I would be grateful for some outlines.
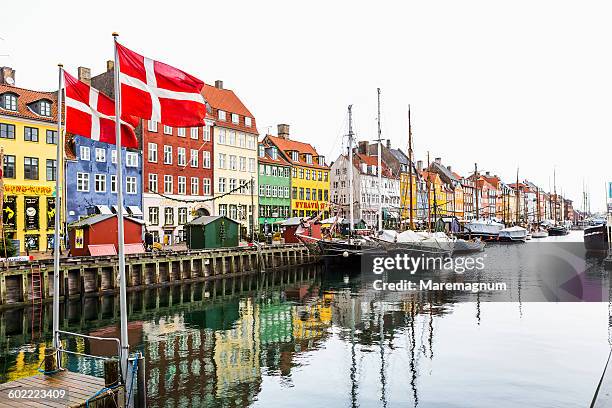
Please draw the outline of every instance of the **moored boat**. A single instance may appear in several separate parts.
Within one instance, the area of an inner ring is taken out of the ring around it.
[[[545,238],[549,236],[548,231],[544,229],[542,230],[538,230],[531,232],[532,238],[536,239]]]
[[[506,242],[525,242],[527,235],[527,229],[519,226],[514,226],[507,228],[502,229],[499,231],[498,240]]]
[[[474,237],[479,237],[485,239],[496,239],[498,236],[500,231],[505,227],[504,224],[491,220],[484,220],[481,219],[477,220],[473,220],[465,224],[463,233],[460,235]]]
[[[454,254],[464,254],[469,253],[480,252],[484,251],[485,246],[485,242],[479,238],[469,240],[463,239],[456,239],[454,247]]]
[[[553,225],[548,228],[548,232],[549,236],[561,236],[568,235],[569,231],[564,226],[558,225]]]
[[[584,230],[584,243],[586,251],[599,252],[606,252],[609,248],[609,240],[607,227],[605,223],[601,224],[588,226]]]

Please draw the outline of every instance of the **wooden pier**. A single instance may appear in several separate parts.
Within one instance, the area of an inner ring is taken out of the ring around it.
[[[82,374],[66,371],[62,371],[51,375],[39,375],[31,377],[23,378],[0,385],[0,407],[4,408],[19,407],[39,407],[43,408],[56,407],[88,407],[93,408],[122,406],[123,398],[123,385],[104,392],[100,392],[105,389],[104,379]],[[59,393],[61,389],[66,392],[64,397],[30,398],[25,398],[30,390],[54,390]]]
[[[307,247],[298,244],[257,247],[241,247],[194,251],[163,252],[126,255],[126,273],[128,290],[133,290],[166,285],[225,278],[291,266],[303,265],[317,261],[318,257],[310,252]],[[116,256],[102,256],[100,257],[85,257],[63,258],[60,267],[60,296],[67,298],[99,294],[112,293],[118,290],[118,264]],[[10,264],[0,271],[0,308],[23,305],[36,301],[50,301],[53,293],[53,263],[46,260],[38,262]],[[35,290],[38,284],[41,290]]]

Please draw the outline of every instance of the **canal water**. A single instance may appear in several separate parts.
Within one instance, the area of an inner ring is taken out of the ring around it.
[[[424,293],[387,296],[363,287],[359,270],[347,271],[334,266],[319,265],[230,280],[159,288],[129,293],[129,333],[131,348],[142,351],[146,358],[149,407],[583,407],[589,405],[609,354],[609,302],[523,302],[518,294],[513,302],[493,302],[476,296],[467,300],[442,293]],[[35,374],[50,342],[51,312],[49,304],[39,308],[8,309],[0,312],[0,383]],[[67,301],[62,304],[62,329],[99,336],[118,337],[119,306],[115,296]],[[493,244],[485,249],[489,261],[497,259],[503,268],[488,267],[487,273],[494,276],[518,259],[531,243],[509,245]],[[83,357],[69,357],[63,363],[72,370],[102,376],[101,362]],[[110,355],[114,352],[107,344],[68,339],[66,344],[71,350],[100,355]],[[521,274],[519,269],[510,277],[513,290],[538,286],[537,278]],[[588,258],[591,280],[608,279],[599,258]],[[581,235],[574,233],[549,241],[581,241]]]

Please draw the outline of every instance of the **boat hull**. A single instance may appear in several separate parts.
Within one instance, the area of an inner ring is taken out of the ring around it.
[[[562,236],[567,235],[570,233],[569,232],[565,227],[561,227],[555,226],[549,228],[548,231],[549,236]]]
[[[459,239],[455,241],[454,250],[454,254],[461,254],[481,252],[484,251],[485,246],[485,242],[481,240],[469,240]]]
[[[585,228],[584,233],[584,243],[586,251],[600,252],[604,252],[608,250],[609,246],[609,241],[608,233],[606,225],[597,225],[595,226],[590,226]]]

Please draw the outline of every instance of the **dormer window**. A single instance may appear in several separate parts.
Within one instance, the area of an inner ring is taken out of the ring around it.
[[[232,123],[235,124],[239,124],[239,115],[234,113],[233,112],[231,116],[232,120]]]
[[[252,126],[251,119],[250,117],[245,117],[245,125],[246,127],[250,127]]]
[[[39,104],[39,114],[43,116],[51,116],[51,103],[47,101],[40,101]]]
[[[367,174],[367,164],[363,163],[361,165],[361,169],[363,173]]]
[[[226,112],[222,110],[218,110],[218,116],[219,120],[226,121]]]
[[[271,156],[273,160],[277,160],[278,156],[277,150],[274,146],[271,150]]]
[[[371,168],[371,173],[373,174],[377,174],[376,170],[376,166],[372,165]]]
[[[299,155],[297,151],[292,151],[291,153],[292,161],[297,162],[299,159]]]
[[[312,155],[310,154],[306,154],[305,156],[305,160],[307,164],[312,164]]]
[[[259,157],[265,157],[265,149],[263,145],[259,145]]]
[[[325,157],[323,156],[319,156],[318,158],[318,162],[320,166],[325,166]]]
[[[9,93],[5,93],[2,97],[2,107],[7,110],[17,111],[17,97],[15,94]]]

